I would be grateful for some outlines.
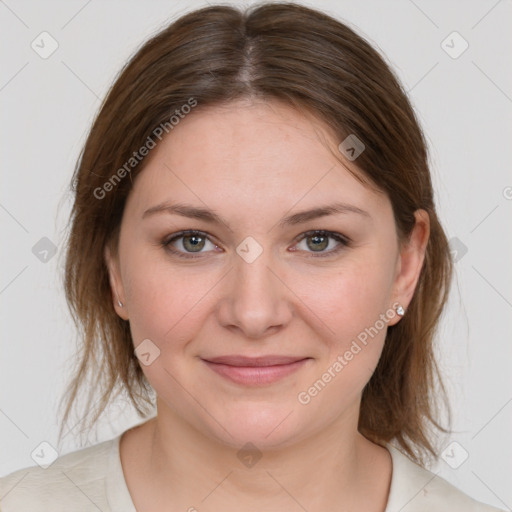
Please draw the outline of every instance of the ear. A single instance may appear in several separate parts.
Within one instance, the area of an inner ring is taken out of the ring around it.
[[[113,254],[109,245],[107,244],[104,250],[104,255],[105,261],[108,271],[112,297],[114,308],[119,316],[125,320],[128,320],[128,310],[125,298],[124,288],[122,282],[118,257]],[[121,301],[122,306],[118,305]]]
[[[415,225],[408,238],[402,245],[397,263],[395,278],[393,289],[394,305],[400,304],[406,310],[413,297],[421,272],[425,256],[426,249],[430,234],[430,220],[427,212],[423,209],[415,211]],[[389,323],[389,325],[395,325],[400,320],[400,316],[396,315]]]

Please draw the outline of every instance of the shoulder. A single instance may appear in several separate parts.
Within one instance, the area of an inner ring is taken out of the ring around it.
[[[501,510],[479,502],[470,497],[442,478],[416,464],[398,450],[391,445],[387,445],[393,461],[393,471],[388,504],[385,512],[498,512]]]
[[[105,491],[111,453],[119,437],[99,444],[69,453],[57,458],[52,464],[45,469],[38,466],[30,467],[18,470],[0,479],[1,512],[8,512],[29,511],[34,512],[51,510],[55,512],[73,510],[90,511],[99,509],[105,512],[110,510]]]

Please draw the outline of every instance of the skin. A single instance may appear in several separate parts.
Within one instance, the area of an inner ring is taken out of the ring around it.
[[[161,352],[152,363],[141,367],[157,395],[157,417],[123,434],[119,451],[126,481],[136,508],[147,511],[171,510],[316,511],[325,510],[384,511],[387,501],[392,471],[390,452],[361,436],[356,430],[362,391],[376,367],[385,341],[386,327],[382,328],[307,405],[298,402],[298,393],[306,391],[350,348],[352,341],[398,302],[407,308],[419,277],[429,233],[428,214],[417,210],[415,227],[407,243],[399,244],[391,204],[386,195],[359,182],[331,152],[339,143],[320,122],[280,103],[244,100],[213,108],[198,109],[181,121],[152,152],[147,165],[137,178],[125,205],[117,254],[105,249],[116,312],[129,323],[135,347],[148,338]],[[211,370],[201,359],[229,354],[252,356],[275,354],[310,358],[299,370],[275,383],[251,387],[233,383]],[[225,222],[210,222],[163,211],[142,218],[145,211],[166,201],[185,203],[215,211]],[[282,217],[338,201],[360,208],[367,215],[351,212],[339,213],[280,227]],[[190,238],[174,240],[172,247],[185,255],[200,256],[192,260],[175,256],[161,244],[177,232],[188,229],[203,231],[208,237],[200,252],[191,252]],[[311,238],[300,237],[308,230],[327,230],[350,238],[347,247],[331,238],[319,250],[328,256],[318,256]],[[262,253],[250,264],[235,251],[248,235],[262,247]],[[263,457],[251,468],[242,464],[236,454],[249,441]],[[401,321],[395,314],[387,325]]]

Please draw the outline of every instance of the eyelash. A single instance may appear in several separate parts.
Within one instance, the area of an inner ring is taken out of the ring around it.
[[[336,248],[326,252],[310,253],[312,258],[327,257],[336,254],[346,247],[350,246],[350,239],[347,237],[339,233],[323,230],[312,230],[301,234],[295,241],[296,244],[309,237],[316,236],[326,236],[339,242],[339,244]],[[213,243],[210,239],[208,234],[202,231],[194,230],[186,230],[174,234],[170,237],[165,238],[161,243],[164,248],[173,254],[181,258],[189,259],[194,259],[201,258],[204,253],[197,253],[197,256],[191,255],[194,253],[187,253],[174,249],[171,244],[173,242],[187,236],[197,235],[206,238]]]

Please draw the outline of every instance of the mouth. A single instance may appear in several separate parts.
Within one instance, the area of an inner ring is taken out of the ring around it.
[[[271,384],[283,379],[302,368],[312,358],[306,357],[283,356],[273,355],[258,357],[248,357],[236,355],[232,355],[203,359],[201,360],[212,370],[219,375],[231,381],[241,385],[250,386],[257,386]]]

